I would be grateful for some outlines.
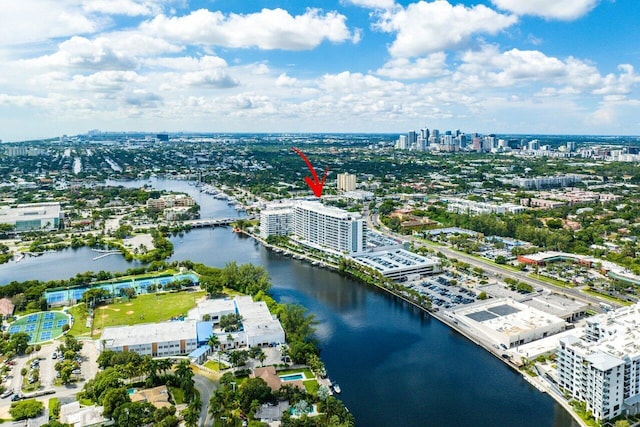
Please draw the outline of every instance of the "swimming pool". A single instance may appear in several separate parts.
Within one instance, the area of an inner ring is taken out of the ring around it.
[[[296,374],[292,374],[280,376],[280,379],[283,381],[289,381],[302,380],[306,379],[305,375],[302,373],[294,373]]]

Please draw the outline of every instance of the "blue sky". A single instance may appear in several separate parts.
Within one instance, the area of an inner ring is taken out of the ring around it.
[[[402,132],[423,127],[485,133],[640,134],[640,1],[634,0],[494,0],[454,2],[445,1],[341,0],[337,1],[259,0],[19,0],[0,5],[0,140],[9,141],[82,133],[90,129],[112,130],[233,132]]]

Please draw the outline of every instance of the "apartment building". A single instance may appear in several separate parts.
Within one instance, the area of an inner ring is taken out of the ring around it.
[[[633,415],[640,413],[640,332],[638,328],[640,321],[640,303],[629,307],[624,307],[608,313],[595,316],[587,320],[587,325],[581,337],[569,336],[560,340],[557,359],[559,386],[568,392],[573,398],[585,402],[588,408],[598,420],[609,420],[622,414]]]
[[[349,191],[354,191],[356,188],[356,175],[347,173],[342,173],[337,175],[337,190],[346,192]]]
[[[318,202],[300,201],[293,207],[293,225],[292,234],[300,243],[323,250],[333,251],[340,254],[351,254],[364,251],[366,247],[366,223],[360,214],[346,211],[338,208],[325,206]]]
[[[293,221],[293,205],[289,204],[274,204],[261,211],[260,216],[260,236],[265,239],[272,235],[277,236],[284,235],[288,235],[291,233]]]

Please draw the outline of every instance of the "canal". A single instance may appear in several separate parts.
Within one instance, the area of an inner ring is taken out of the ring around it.
[[[497,426],[566,427],[578,426],[568,413],[548,396],[539,392],[503,363],[463,337],[421,311],[380,291],[345,278],[337,274],[267,250],[250,238],[234,233],[227,227],[211,229],[199,229],[171,238],[175,249],[172,260],[190,260],[220,267],[231,261],[242,263],[249,262],[264,266],[270,274],[273,285],[272,294],[278,301],[303,304],[318,319],[317,334],[329,376],[343,388],[340,397],[355,416],[358,426],[446,426],[493,427]],[[92,261],[96,254],[86,247],[25,259],[18,263],[13,262],[0,266],[0,285],[15,280],[66,278],[88,270],[120,271],[135,266],[118,255]],[[203,194],[186,182],[157,179],[150,182],[130,181],[126,186],[138,186],[148,182],[157,188],[187,192],[193,195],[201,206],[201,217],[226,217],[236,215],[235,211],[224,202]]]

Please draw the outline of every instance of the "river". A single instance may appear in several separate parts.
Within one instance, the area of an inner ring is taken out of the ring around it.
[[[231,261],[242,263],[249,262],[264,266],[271,276],[273,285],[272,293],[277,301],[303,304],[319,321],[317,332],[329,376],[341,385],[342,391],[340,397],[355,416],[359,427],[380,426],[493,427],[498,426],[577,427],[570,415],[547,395],[539,392],[501,361],[423,312],[378,290],[367,287],[337,274],[267,250],[250,238],[234,233],[227,227],[211,229],[199,229],[171,238],[175,249],[172,260],[188,259],[219,267]],[[0,266],[0,285],[14,280],[66,278],[87,270],[121,271],[136,264],[126,262],[119,254],[92,261],[96,254],[85,247],[25,259],[18,263],[13,262]],[[201,217],[226,217],[236,215],[235,211],[224,202],[203,194],[185,181],[156,180],[127,182],[126,186],[139,186],[147,182],[157,188],[188,192],[194,196],[201,207]]]

